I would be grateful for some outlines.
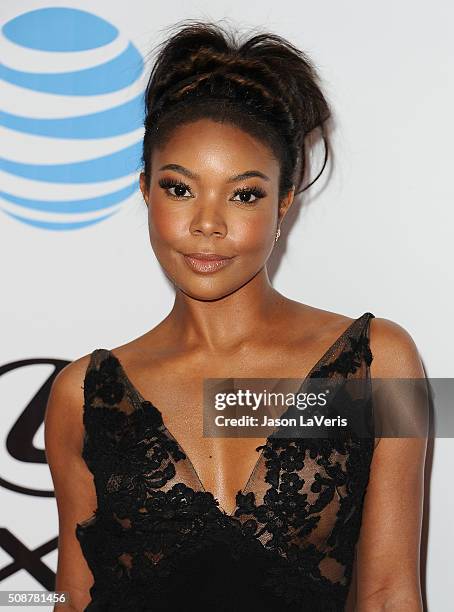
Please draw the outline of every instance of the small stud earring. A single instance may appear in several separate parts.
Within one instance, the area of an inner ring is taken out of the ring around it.
[[[277,230],[275,237],[275,243],[277,242],[280,236],[280,226]]]

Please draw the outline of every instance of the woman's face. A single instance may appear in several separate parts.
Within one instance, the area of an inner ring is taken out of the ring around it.
[[[280,168],[268,147],[247,133],[228,123],[218,123],[208,119],[201,119],[176,128],[162,149],[155,148],[152,154],[150,182],[148,188],[143,172],[140,178],[142,192],[148,207],[150,241],[157,258],[167,275],[177,287],[193,298],[205,300],[218,299],[231,293],[252,279],[264,266],[273,248],[277,226],[293,200],[293,190],[289,192],[279,207],[278,196]],[[187,253],[214,253],[229,257],[222,265],[215,262],[209,265],[186,258]]]

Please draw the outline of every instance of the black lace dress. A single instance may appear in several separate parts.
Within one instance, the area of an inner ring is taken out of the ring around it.
[[[266,444],[257,448],[258,460],[245,488],[237,493],[235,511],[229,516],[211,493],[205,490],[190,460],[166,427],[159,409],[143,398],[130,381],[118,358],[105,348],[93,350],[84,383],[84,438],[83,457],[94,478],[97,494],[97,506],[92,515],[76,526],[76,535],[94,578],[86,611],[123,611],[178,612],[188,610],[219,612],[332,612],[343,612],[348,594],[375,438],[349,435],[343,438],[268,438]],[[369,346],[368,324],[373,314],[366,312],[352,323],[313,367],[301,386],[317,377],[344,379],[355,378],[364,381],[362,397],[355,399],[355,410],[370,410],[370,366],[372,357]]]

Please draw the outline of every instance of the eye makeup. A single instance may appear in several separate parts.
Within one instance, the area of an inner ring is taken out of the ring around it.
[[[166,177],[162,177],[158,182],[159,186],[166,191],[171,198],[179,200],[188,199],[194,197],[189,186],[182,181]],[[242,199],[237,200],[232,198],[232,200],[248,206],[254,205],[259,200],[267,196],[266,192],[260,186],[252,186],[248,187],[241,187],[236,189],[233,194],[233,197],[240,196],[240,198],[254,196],[255,200],[249,201]],[[177,190],[181,193],[170,192],[171,189]],[[184,191],[188,191],[191,195],[184,195]]]

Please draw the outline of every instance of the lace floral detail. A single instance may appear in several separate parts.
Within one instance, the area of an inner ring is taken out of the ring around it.
[[[310,376],[314,377],[328,378],[334,371],[346,376],[351,373],[354,374],[360,368],[363,358],[368,367],[373,360],[369,345],[368,337],[364,335],[357,337],[353,335],[349,335],[348,340],[350,344],[350,349],[344,349],[338,357],[333,361],[329,363],[320,365],[317,371]]]
[[[118,359],[105,349],[97,349],[93,354],[84,382],[84,444],[82,455],[93,475],[97,493],[98,506],[91,517],[76,526],[76,535],[95,579],[91,591],[92,600],[86,610],[176,610],[191,606],[201,610],[259,611],[276,610],[342,611],[348,594],[374,443],[374,438],[360,438],[350,434],[340,438],[280,438],[273,436],[256,449],[261,455],[245,489],[236,495],[236,509],[229,517],[212,494],[204,490],[190,461],[166,428],[159,410],[150,402],[141,399],[125,374]],[[311,373],[309,377],[355,376],[367,381],[367,370],[372,360],[366,330],[371,313],[366,313],[350,326]],[[352,414],[369,408],[366,384],[363,398],[351,398]]]

